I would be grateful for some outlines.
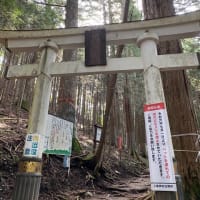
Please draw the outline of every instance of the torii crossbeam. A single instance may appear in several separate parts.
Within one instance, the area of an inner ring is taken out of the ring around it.
[[[178,39],[190,37],[200,36],[199,29],[200,31],[200,11],[195,12],[183,15],[165,18],[143,21],[134,22],[101,26],[97,26],[76,28],[53,30],[29,31],[0,31],[0,40],[6,47],[12,51],[31,50],[37,50],[40,44],[48,40],[53,41],[61,48],[73,48],[84,47],[84,32],[89,30],[106,28],[106,38],[107,44],[119,44],[132,43],[136,42],[137,38],[145,32],[154,33],[159,37],[159,41],[165,40]],[[52,63],[49,68],[51,76],[74,75],[82,75],[100,73],[124,72],[136,70],[143,70],[142,59],[137,57],[128,57],[126,58],[107,58],[108,63],[105,67],[99,66],[89,68],[85,66],[84,62],[80,61],[56,63]],[[188,54],[180,54],[158,55],[152,64],[158,67],[161,71],[183,69],[197,68],[199,65],[200,55],[193,53]],[[37,64],[33,64],[31,65],[23,65],[10,67],[6,78],[31,77],[36,77],[40,72]]]
[[[166,161],[171,171],[171,175],[170,183],[163,182],[159,184],[154,182],[155,178],[152,174],[152,170],[150,165],[151,187],[157,191],[165,191],[163,196],[158,196],[158,200],[175,199],[175,194],[176,186],[172,161],[172,157],[174,156],[168,119],[164,109],[165,105],[165,101],[160,72],[164,70],[172,70],[194,68],[198,68],[200,64],[200,58],[198,53],[161,55],[157,55],[157,50],[156,43],[160,40],[167,40],[191,37],[200,36],[200,11],[183,15],[153,20],[108,25],[102,26],[75,28],[56,30],[32,31],[0,31],[0,41],[4,46],[12,51],[33,50],[42,49],[41,63],[37,64],[16,66],[10,66],[7,73],[7,78],[38,77],[34,93],[33,104],[29,121],[28,133],[37,134],[41,139],[38,143],[38,153],[34,156],[24,156],[20,164],[16,187],[14,194],[14,200],[38,199],[41,176],[42,138],[44,134],[49,102],[51,82],[52,76],[83,75],[101,73],[113,73],[140,70],[144,70],[144,77],[147,108],[145,115],[151,126],[151,109],[158,107],[161,118],[161,124],[165,124],[163,129],[166,133],[161,135],[164,140],[165,156]],[[56,52],[58,48],[73,48],[84,47],[84,35],[85,31],[103,28],[106,30],[106,40],[107,44],[118,44],[133,43],[137,41],[141,49],[141,57],[115,58],[108,58],[106,66],[85,67],[84,62],[80,61],[55,63]],[[147,139],[148,141],[148,132],[151,132],[151,127],[146,125]],[[156,131],[156,138],[162,137]],[[149,151],[149,159],[151,160],[151,151]],[[157,152],[161,157],[163,156]]]
[[[167,40],[186,38],[198,36],[200,27],[199,23],[200,17],[200,11],[195,12],[177,16],[150,20],[131,22],[127,23],[115,24],[100,26],[96,26],[75,28],[52,30],[25,31],[0,31],[0,43],[3,43],[7,48],[18,51],[24,49],[38,49],[38,46],[44,41],[49,39],[55,42],[59,47],[64,49],[69,48],[71,49],[74,48],[84,47],[84,35],[85,31],[97,29],[102,29],[102,28],[106,30],[106,40],[107,44],[124,44],[128,43],[130,44],[136,42],[137,38],[141,35],[146,31],[152,32],[157,34],[160,41]]]

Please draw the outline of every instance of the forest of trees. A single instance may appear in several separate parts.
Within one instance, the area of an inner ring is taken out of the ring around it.
[[[145,143],[145,132],[143,106],[145,101],[143,73],[139,72],[112,74],[107,75],[103,74],[71,77],[53,77],[52,84],[49,112],[74,123],[74,137],[78,138],[79,134],[86,135],[92,139],[94,136],[94,125],[96,124],[103,127],[102,132],[102,136],[100,144],[92,159],[94,166],[94,170],[98,170],[102,166],[103,160],[103,151],[110,145],[117,147],[117,139],[120,135],[123,139],[123,148],[128,154],[136,159],[143,159],[147,157]],[[42,1],[28,0],[0,0],[0,30],[24,30],[65,28],[92,25],[117,23],[147,19],[161,18],[192,11],[200,9],[200,5],[199,0],[164,0],[143,0],[142,3],[143,8],[136,6],[140,5],[140,1],[130,0],[78,0],[46,0]],[[162,72],[162,77],[168,112],[171,131],[172,135],[195,133],[199,133],[200,127],[200,74],[198,70]],[[7,107],[10,114],[15,110],[20,119],[20,108],[29,110],[31,106],[36,79],[21,79],[9,80],[5,79],[4,74],[7,66],[29,63],[39,63],[40,53],[36,52],[11,52],[0,45],[0,103],[2,107]],[[182,176],[186,196],[186,200],[190,198],[195,200],[200,198],[200,171],[199,163],[195,162],[197,153],[177,150],[190,150],[198,151],[199,147],[194,145],[197,139],[196,135],[186,137],[173,137],[173,142],[178,169],[178,173]],[[158,48],[159,54],[165,54],[185,52],[200,52],[200,38],[190,38],[178,41],[168,41],[159,43]],[[140,51],[136,44],[129,44],[121,46],[107,46],[107,57],[117,57],[140,56]],[[58,62],[84,59],[84,48],[60,51],[57,57]]]

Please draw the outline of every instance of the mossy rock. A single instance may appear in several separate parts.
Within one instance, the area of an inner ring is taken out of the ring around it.
[[[87,154],[82,160],[87,161],[88,160],[92,160],[94,157],[95,156],[94,153],[90,152],[92,153]]]
[[[21,108],[27,111],[31,110],[30,109],[30,103],[28,101],[24,100],[22,100]]]
[[[82,150],[81,146],[77,138],[75,137],[73,137],[72,140],[72,151],[75,153],[80,154]]]

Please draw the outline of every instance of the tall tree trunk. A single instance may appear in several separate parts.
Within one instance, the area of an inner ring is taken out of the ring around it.
[[[191,104],[188,89],[187,78],[184,70],[178,71],[170,71],[161,73],[162,77],[168,112],[169,116],[169,120],[172,134],[176,133],[183,134],[192,133],[197,131],[197,126],[195,117],[193,112],[193,108]],[[176,157],[178,165],[178,171],[181,175],[184,181],[185,192],[190,195],[185,198],[188,200],[190,199],[195,200],[200,199],[200,190],[198,189],[199,185],[200,175],[200,170],[199,164],[195,163],[196,155],[195,153],[185,152],[175,152]],[[151,19],[161,17],[171,16],[175,14],[173,4],[173,0],[143,0],[144,13],[145,19]],[[173,140],[173,144],[175,149],[188,150],[195,150],[195,143],[196,137],[192,136],[185,137],[180,137]],[[172,41],[160,42],[158,49],[159,49],[159,54],[180,53],[181,48],[178,40]]]
[[[133,88],[131,92],[133,101],[132,100],[131,104],[134,109],[133,113],[134,125],[135,140],[136,146],[136,152],[143,156],[146,156],[146,150],[145,143],[146,145],[145,133],[145,129],[144,118],[143,109],[145,94],[144,89],[144,85],[143,74],[139,72],[135,72],[135,73],[129,75],[129,80],[131,83],[130,89],[131,88]]]
[[[120,106],[118,94],[118,88],[116,88],[115,95],[114,94],[113,109],[112,107],[113,111],[113,119],[114,117],[113,121],[115,122],[114,124],[113,137],[111,133],[111,136],[113,145],[117,146],[117,139],[121,132],[122,128],[120,125],[120,117],[121,113],[120,110]]]
[[[128,142],[127,140],[128,146],[129,154],[134,155],[135,150],[135,140],[133,126],[134,125],[133,122],[134,121],[133,116],[131,105],[130,98],[131,98],[130,93],[128,81],[128,76],[129,75],[125,74],[125,78],[124,93],[124,97],[123,95],[124,101],[124,109],[125,113],[126,127],[127,136]]]
[[[101,138],[100,143],[95,156],[95,172],[97,172],[101,166],[102,165],[103,157],[103,152],[105,143],[107,127],[108,127],[108,121],[111,108],[112,105],[115,88],[117,78],[117,74],[112,74],[109,76],[108,77],[107,91],[106,98],[106,105],[104,117],[103,121],[103,125]],[[123,18],[123,22],[126,22],[128,17],[128,13],[130,0],[126,0],[124,12]],[[124,47],[123,45],[119,45],[117,49],[116,57],[121,57],[122,52]]]
[[[81,119],[83,130],[84,135],[85,133],[85,115],[86,117],[85,112],[86,100],[85,102],[86,98],[86,83],[83,87],[82,93],[83,91],[82,98],[82,110],[81,117],[82,121]]]
[[[76,87],[76,79],[75,77],[71,77],[65,78],[66,77],[61,77],[60,82],[59,94],[58,103],[58,109],[57,114],[61,117],[65,119],[74,123],[75,123],[75,107]],[[67,0],[66,3],[66,9],[65,26],[66,28],[71,27],[77,27],[78,23],[78,0]],[[63,61],[75,60],[76,58],[76,51],[74,50],[66,50],[66,48],[63,52]]]
[[[81,127],[80,126],[81,116],[81,105],[80,107],[81,103],[82,87],[82,84],[79,76],[79,81],[78,78],[76,79],[78,80],[77,86],[77,93],[76,97],[77,95],[76,105],[78,105],[80,106],[77,106],[76,113],[77,122],[77,126]]]

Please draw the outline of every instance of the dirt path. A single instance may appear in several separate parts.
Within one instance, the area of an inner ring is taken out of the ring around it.
[[[95,200],[140,200],[149,199],[150,195],[149,188],[150,188],[149,181],[149,177],[145,175],[142,176],[137,178],[124,178],[119,180],[113,184],[109,184],[104,182],[97,183],[102,186],[100,187],[96,187],[95,185],[94,189],[88,188],[83,188],[79,190],[73,190],[71,191],[67,190],[59,191],[56,196],[58,197],[55,199],[78,200],[86,199]],[[39,198],[42,200],[45,198],[41,197]]]
[[[149,192],[148,193],[150,186],[149,181],[149,177],[146,175],[142,175],[141,177],[135,178],[124,178],[120,180],[113,184],[107,185],[105,185],[106,193],[98,194],[98,192],[91,197],[90,199],[93,200],[99,199],[112,200],[125,200],[136,199],[140,197],[146,196]]]
[[[62,166],[62,158],[55,156],[50,156],[45,160],[43,162],[43,174],[40,193],[39,200],[83,200],[81,199],[100,200],[147,200],[146,196],[148,195],[149,187],[150,189],[148,172],[145,172],[143,165],[139,164],[130,158],[122,157],[123,159],[119,165],[118,156],[115,156],[116,152],[112,148],[112,156],[108,152],[106,163],[106,174],[107,178],[100,177],[98,180],[92,177],[92,171],[86,167],[81,165],[81,162],[76,162],[73,158],[72,161],[71,172],[69,178],[67,175],[67,171]],[[17,119],[16,115],[8,116],[6,111],[2,109],[0,113],[0,192],[0,200],[9,200],[12,198],[12,194],[17,171],[17,163],[22,154],[27,126],[27,113],[22,113],[23,118]],[[80,138],[86,145],[83,149],[90,146],[93,141],[86,138]],[[127,155],[126,151],[123,155]]]

